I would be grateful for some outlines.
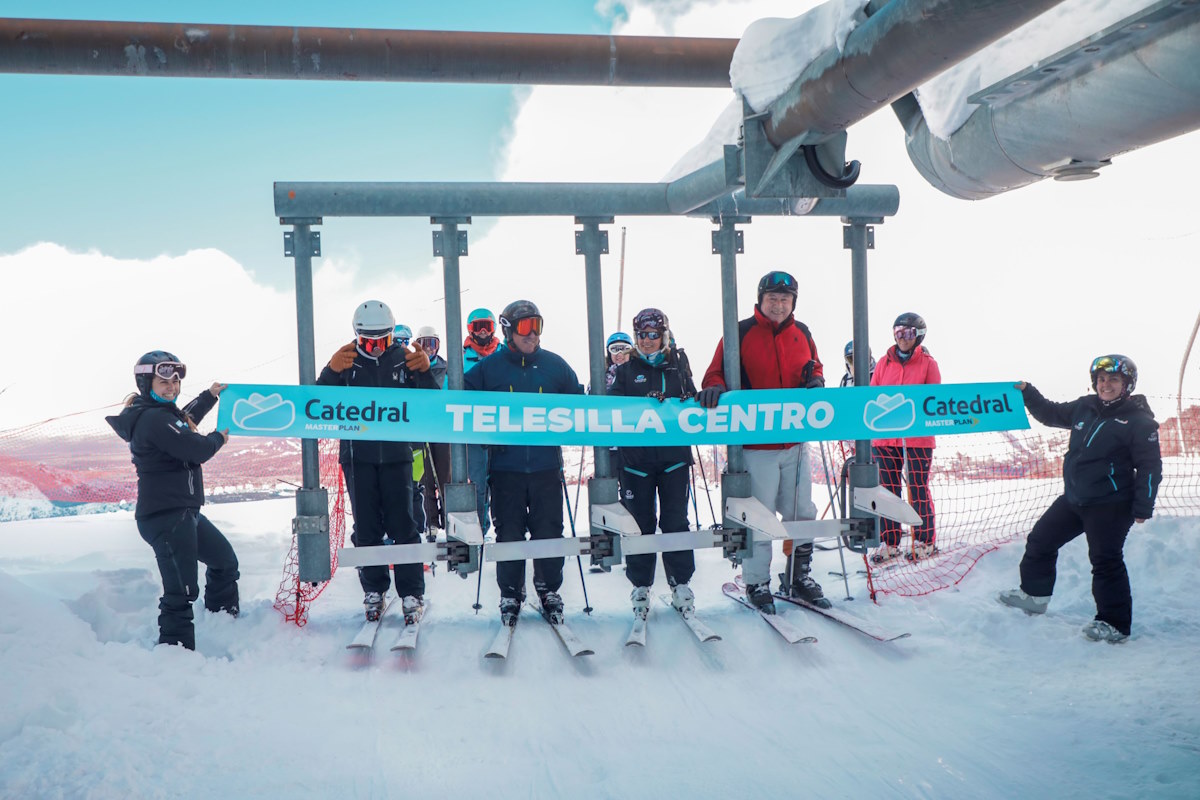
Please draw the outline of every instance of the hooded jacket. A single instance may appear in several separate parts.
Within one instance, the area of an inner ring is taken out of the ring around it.
[[[1107,406],[1094,393],[1063,403],[1048,401],[1033,385],[1027,384],[1022,393],[1027,410],[1042,424],[1052,427],[1071,429],[1068,450],[1063,463],[1065,495],[1069,502],[1082,506],[1131,501],[1133,517],[1147,520],[1152,516],[1157,490],[1162,478],[1162,465],[1158,434],[1158,425],[1144,395],[1136,395],[1119,400]]]
[[[464,386],[467,390],[535,393],[584,394],[584,389],[572,368],[558,355],[540,348],[528,356],[506,346],[501,346],[494,354],[476,364],[464,375]],[[557,446],[489,445],[491,471],[531,473],[551,469],[562,469],[561,448]]]
[[[626,363],[616,366],[613,382],[608,389],[608,394],[628,397],[693,398],[696,392],[687,355],[682,349],[672,349],[660,365],[652,366],[636,352]],[[691,448],[682,446],[645,447],[624,447],[620,448],[626,466],[689,464],[693,463]]]
[[[870,386],[892,386],[930,384],[940,384],[942,380],[937,362],[924,345],[917,345],[908,359],[903,362],[899,357],[898,345],[892,345],[877,363],[871,377]],[[935,447],[936,441],[934,436],[882,439],[875,439],[873,445],[891,447]]]
[[[206,389],[182,410],[174,403],[164,403],[139,395],[118,414],[104,418],[116,433],[129,444],[132,460],[138,474],[138,496],[134,518],[141,519],[163,511],[182,508],[199,508],[205,503],[201,465],[217,453],[226,441],[220,432],[202,434],[192,431],[187,420],[198,423],[218,401],[216,396]]]

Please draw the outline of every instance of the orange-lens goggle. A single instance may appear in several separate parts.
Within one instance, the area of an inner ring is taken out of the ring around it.
[[[363,352],[369,356],[377,356],[381,354],[392,344],[393,336],[390,332],[381,336],[359,335],[357,341],[358,346]]]
[[[472,333],[490,333],[494,332],[494,322],[489,319],[482,319],[473,321],[469,324],[469,328]]]
[[[521,319],[514,324],[513,328],[516,334],[524,336],[532,334],[541,334],[543,327],[543,318],[540,316],[534,316]]]

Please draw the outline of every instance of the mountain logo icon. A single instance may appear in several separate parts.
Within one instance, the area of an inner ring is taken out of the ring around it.
[[[244,430],[263,431],[281,431],[290,427],[295,422],[295,405],[290,401],[284,400],[280,394],[276,393],[266,396],[253,392],[248,398],[236,400],[231,414],[233,423]]]
[[[864,410],[864,424],[874,432],[896,432],[908,430],[915,422],[915,404],[901,393],[889,396],[881,393],[875,400],[868,401]]]

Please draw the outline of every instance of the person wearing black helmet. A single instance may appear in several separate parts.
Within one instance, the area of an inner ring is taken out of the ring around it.
[[[788,389],[824,387],[823,367],[809,328],[794,317],[799,285],[791,274],[773,270],[762,277],[758,285],[758,300],[752,317],[739,321],[742,389]],[[785,521],[815,519],[817,510],[811,496],[811,470],[808,449],[803,442],[745,445],[744,452],[746,466],[751,478],[751,494],[770,510],[779,512]],[[793,595],[823,607],[830,605],[817,581],[811,577],[812,542],[807,542],[791,547],[785,579]],[[750,601],[766,614],[776,611],[770,587],[771,548],[768,543],[754,546],[754,554],[743,562],[743,575]],[[723,362],[725,345],[722,339],[705,374],[697,400],[706,408],[714,408],[727,385]],[[785,542],[785,554],[793,542]]]
[[[488,477],[497,542],[523,541],[527,535],[535,540],[563,537],[562,456],[559,446],[490,445]],[[536,305],[526,299],[511,302],[498,317],[505,343],[495,353],[476,364],[463,376],[466,390],[568,394],[585,393],[575,373],[561,357],[540,347],[543,319]],[[563,602],[559,593],[563,581],[563,557],[534,559],[534,586],[544,612],[553,623],[563,621]],[[525,562],[521,561],[498,561],[496,571],[501,598],[500,608],[503,625],[515,625],[526,590]]]
[[[1020,567],[1021,585],[998,595],[1000,602],[1036,615],[1046,612],[1054,588],[1058,550],[1081,534],[1086,536],[1093,577],[1092,590],[1098,613],[1081,631],[1090,640],[1120,643],[1131,634],[1132,602],[1128,574],[1123,558],[1123,544],[1134,522],[1140,524],[1152,517],[1157,490],[1163,475],[1157,423],[1144,395],[1133,395],[1138,376],[1136,364],[1125,355],[1111,354],[1094,358],[1089,372],[1094,393],[1063,403],[1048,401],[1034,386],[1023,381],[1014,385],[1021,391],[1028,411],[1043,425],[1072,430],[1063,464],[1064,491],[1043,514],[1029,533]]]
[[[355,526],[351,542],[357,547],[381,546],[387,538],[396,544],[414,544],[420,541],[413,519],[413,446],[412,442],[345,440],[340,441],[339,459],[346,481]],[[404,389],[438,389],[429,369],[429,357],[422,348],[396,341],[396,323],[390,307],[380,301],[372,300],[359,304],[351,320],[355,339],[337,350],[317,378],[317,385]],[[422,564],[397,564],[393,566],[396,593],[400,597],[406,624],[416,621],[423,612],[424,577]],[[375,565],[358,569],[367,621],[381,618],[390,581],[387,566]]]
[[[840,386],[842,388],[851,387],[855,386],[853,368],[854,343],[852,339],[845,345],[844,352],[846,371],[841,379]],[[868,380],[873,376],[877,362],[868,350],[869,361]]]
[[[658,529],[665,533],[687,531],[688,468],[693,462],[690,448],[686,445],[665,447],[620,447],[622,502],[636,520],[643,535],[653,535]],[[654,397],[661,402],[669,398],[689,399],[697,394],[685,351],[675,346],[666,315],[656,308],[646,308],[633,317],[633,330],[638,343],[632,357],[616,368],[610,393],[617,396]],[[694,611],[694,594],[688,584],[695,570],[694,553],[690,550],[663,552],[663,565],[672,594],[672,604],[680,613],[690,616]],[[631,598],[635,616],[646,620],[649,610],[650,590],[655,578],[656,556],[652,553],[626,556],[626,574],[633,587]]]
[[[215,405],[226,384],[214,383],[181,410],[176,404],[187,368],[177,357],[166,351],[150,351],[141,357],[133,369],[138,393],[127,400],[123,411],[105,420],[129,446],[138,477],[138,495],[135,514],[139,534],[153,548],[163,585],[163,594],[159,603],[159,643],[196,649],[192,603],[199,597],[198,563],[207,564],[203,604],[208,612],[225,612],[235,617],[239,614],[238,559],[226,537],[199,511],[204,503],[202,466],[228,441],[228,429],[201,435],[195,426]]]
[[[873,564],[883,564],[903,556],[912,561],[930,558],[936,553],[935,504],[929,488],[929,477],[936,440],[934,436],[874,440],[873,445],[880,467],[880,480],[885,489],[902,497],[901,482],[907,465],[908,487],[913,509],[922,517],[922,523],[912,529],[911,550],[905,554],[900,547],[903,534],[900,524],[887,518],[880,517],[881,546],[870,556]],[[924,320],[919,314],[907,312],[896,317],[893,328],[895,342],[876,366],[870,382],[870,386],[890,386],[941,383],[940,367],[928,349],[922,345],[928,329]]]

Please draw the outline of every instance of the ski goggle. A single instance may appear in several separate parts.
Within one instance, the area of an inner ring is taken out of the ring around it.
[[[357,338],[357,345],[363,352],[370,356],[376,356],[382,353],[392,344],[393,336],[390,332],[382,335],[374,336],[366,334],[360,334]],[[407,344],[407,340],[400,340],[403,344]]]
[[[495,325],[493,321],[489,319],[480,319],[469,323],[469,330],[473,333],[493,333]]]
[[[608,346],[607,350],[610,355],[616,356],[625,353],[627,353],[632,350],[632,345],[624,342],[615,342]]]
[[[797,289],[795,278],[788,273],[780,271],[775,271],[767,274],[763,280],[763,293],[783,291],[790,293],[795,293]]]
[[[416,340],[416,344],[431,355],[436,355],[440,346],[440,339],[436,337],[421,337]]]
[[[1090,372],[1094,373],[1098,372],[1121,373],[1123,366],[1121,360],[1110,356],[1102,356],[1097,358],[1092,362]]]
[[[648,330],[644,331],[635,332],[638,339],[642,339],[657,340],[661,338],[660,332],[653,330]]]
[[[911,326],[894,326],[893,330],[895,339],[900,340],[909,340],[916,339],[918,335],[918,328]]]
[[[134,374],[151,374],[164,380],[170,380],[174,379],[183,380],[186,375],[186,366],[180,362],[165,361],[154,364],[143,364],[135,365]]]
[[[543,328],[543,318],[540,316],[533,316],[517,320],[513,326],[513,330],[516,334],[524,336],[535,334],[540,335]]]

